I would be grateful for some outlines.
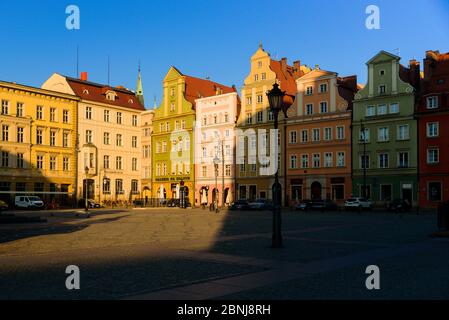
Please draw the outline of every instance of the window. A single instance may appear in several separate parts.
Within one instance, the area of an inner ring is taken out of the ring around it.
[[[309,166],[308,160],[308,156],[307,154],[303,154],[301,157],[301,168],[308,168]]]
[[[110,143],[110,133],[108,132],[104,132],[104,142],[103,140],[104,145],[109,145]]]
[[[216,114],[215,113],[213,117],[214,121],[214,124],[217,124],[218,122],[218,118]]]
[[[398,167],[401,168],[408,168],[409,166],[409,153],[407,152],[399,152],[398,155]]]
[[[430,164],[435,164],[439,162],[439,149],[435,148],[432,148],[427,150],[427,163]]]
[[[36,144],[41,145],[43,144],[43,130],[41,129],[36,129]]]
[[[88,119],[92,119],[92,107],[86,107],[85,114],[85,118]]]
[[[1,109],[1,114],[4,115],[8,115],[9,111],[9,101],[7,100],[2,100]]]
[[[327,92],[327,84],[320,84],[320,93],[324,93]]]
[[[104,178],[103,181],[103,194],[110,194],[111,190],[111,184],[110,179],[106,178]]]
[[[264,80],[266,79],[266,73],[262,73],[261,76],[263,81]]]
[[[370,159],[369,155],[361,155],[360,158],[360,168],[363,169],[369,169],[370,167]]]
[[[37,169],[41,169],[41,171],[44,167],[44,157],[41,155],[37,155],[36,161],[36,165]]]
[[[163,153],[167,152],[167,141],[163,141],[162,144],[162,151]]]
[[[104,110],[104,122],[110,122],[110,111],[108,110]]]
[[[438,137],[439,135],[439,123],[437,122],[430,122],[432,123],[427,123],[427,137],[431,137],[430,138],[434,137]]]
[[[131,183],[131,190],[132,194],[139,194],[139,190],[138,186],[139,186],[138,180],[132,180]]]
[[[301,133],[301,142],[305,143],[308,142],[308,130],[302,130]]]
[[[2,141],[9,141],[9,126],[7,125],[2,125]]]
[[[63,110],[63,123],[68,123],[69,121],[69,110],[65,110],[67,109]]]
[[[258,64],[258,68],[261,68],[262,66],[262,61],[259,61]]]
[[[263,95],[257,95],[257,103],[263,103]]]
[[[2,167],[8,167],[9,165],[9,153],[5,151],[2,151]]]
[[[274,115],[272,111],[270,109],[268,112],[268,121],[274,121]]]
[[[378,128],[378,141],[380,142],[384,142],[389,141],[389,128],[387,127],[380,127],[382,128]]]
[[[138,159],[136,158],[132,158],[132,171],[137,171],[137,167],[138,161],[137,163]]]
[[[264,112],[260,111],[258,112],[257,113],[257,122],[259,123],[263,122],[263,113]]]
[[[320,166],[320,154],[313,154],[313,167],[315,168],[319,168]]]
[[[63,147],[67,148],[68,146],[69,148],[69,133],[67,132],[63,132]]]
[[[297,156],[295,155],[291,155],[290,158],[290,169],[296,169],[297,167]]]
[[[55,171],[57,169],[56,166],[56,156],[50,156],[50,169],[51,171]]]
[[[246,119],[247,124],[252,124],[252,117],[251,113],[247,113],[247,121]]]
[[[225,123],[229,122],[229,114],[227,113],[225,113],[224,118],[224,122],[227,122]]]
[[[387,113],[387,105],[385,104],[380,104],[379,106],[378,104],[377,114],[380,115],[386,115]]]
[[[132,139],[132,148],[137,148],[137,136],[133,136]]]
[[[337,126],[336,129],[336,133],[337,137],[335,137],[339,140],[343,140],[345,138],[344,131],[344,127],[342,126]]]
[[[426,101],[427,109],[433,109],[438,108],[438,98],[435,96],[431,96],[433,97],[427,97]]]
[[[252,103],[252,97],[250,96],[249,95],[246,99],[246,103],[247,105],[251,105]]]
[[[56,144],[56,131],[50,131],[50,146],[55,146]]]
[[[207,166],[202,166],[202,177],[207,177]]]
[[[312,115],[313,113],[313,104],[307,104],[306,107],[306,115]]]
[[[231,165],[226,165],[225,168],[225,175],[229,177],[230,175],[231,177]]]
[[[324,140],[328,141],[331,140],[332,140],[332,128],[328,128],[330,127],[324,129]]]
[[[325,155],[325,161],[324,166],[328,168],[333,166],[333,154],[329,152],[326,152]]]
[[[379,88],[379,94],[385,94],[386,92],[386,85],[380,85]]]
[[[389,168],[389,155],[386,153],[382,153],[384,154],[379,154],[379,168]]]
[[[173,101],[170,105],[170,112],[176,111],[175,110],[175,104]]]
[[[39,106],[38,104],[36,111],[36,119],[39,120],[43,120],[43,106]]]
[[[225,154],[226,156],[230,156],[231,154],[231,147],[230,145],[226,145],[225,148]]]
[[[380,185],[380,200],[383,201],[391,201],[392,199],[392,185]]]
[[[95,162],[94,153],[89,153],[89,168],[94,168],[95,166]]]
[[[409,125],[399,125],[398,128],[398,135],[397,139],[400,140],[408,140],[409,138]]]
[[[116,123],[118,124],[122,124],[122,114],[121,112],[117,112],[116,117]]]
[[[51,122],[55,122],[56,120],[56,108],[50,108],[50,120]]]
[[[175,88],[170,88],[170,96],[173,97],[174,97],[175,93]]]
[[[124,193],[123,188],[123,180],[121,179],[117,179],[116,178],[115,183],[116,194],[122,194]]]
[[[328,102],[321,102],[320,105],[320,112],[322,113],[326,113],[328,112],[327,103]]]
[[[118,170],[122,170],[122,158],[121,156],[117,156],[116,159],[116,169]]]
[[[121,134],[117,134],[116,137],[116,146],[122,146],[122,136]]]
[[[181,128],[182,130],[186,129],[186,122],[187,121],[183,120],[181,122]]]
[[[86,130],[86,138],[85,136],[86,143],[92,143],[92,131],[90,130]]]
[[[162,132],[164,131],[164,124],[162,123],[160,123],[160,129],[159,127],[161,133]]]
[[[345,165],[345,153],[343,152],[337,152],[337,167],[344,167]]]
[[[306,89],[306,95],[312,95],[313,93],[313,87],[312,86],[308,86]]]
[[[132,126],[137,127],[138,123],[138,120],[137,115],[133,115],[132,118]]]
[[[23,103],[19,102],[17,102],[16,107],[16,117],[23,117]]]
[[[359,138],[361,143],[368,143],[370,140],[370,132],[369,128],[364,128],[364,130],[360,130],[360,138]]]
[[[22,127],[17,127],[17,142],[19,143],[23,143],[24,139],[24,128]]]
[[[169,132],[170,130],[170,123],[168,122],[166,122],[166,131]]]
[[[254,77],[254,81],[258,81],[259,78],[257,73],[256,75],[255,73]]]
[[[428,187],[428,197],[429,201],[441,201],[442,199],[441,194],[442,196],[441,187],[441,182],[429,182]]]
[[[312,136],[312,141],[316,141],[315,142],[320,140],[320,129],[313,129],[312,132],[313,133]]]
[[[399,113],[399,104],[397,103],[391,103],[389,108],[389,112],[390,114],[394,114]]]
[[[383,76],[384,74],[385,76],[385,70],[380,70],[379,73],[379,75]]]
[[[110,167],[110,159],[109,155],[104,155],[103,158],[103,165],[104,169],[109,169]]]
[[[367,106],[366,111],[366,116],[368,117],[375,116],[376,114],[375,107],[373,106]]]
[[[295,130],[291,131],[290,132],[290,143],[293,144],[297,143],[297,131]]]
[[[24,168],[24,154],[22,153],[18,153],[17,156],[17,168]]]
[[[250,167],[250,171],[252,172],[256,172],[257,168],[257,165],[255,164],[251,164]]]

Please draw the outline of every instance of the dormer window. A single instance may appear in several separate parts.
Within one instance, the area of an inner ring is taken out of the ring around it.
[[[385,94],[386,92],[386,85],[380,85],[379,88],[379,94]]]
[[[106,99],[110,101],[115,101],[117,96],[115,92],[110,90],[106,92]]]
[[[133,99],[129,99],[128,102],[129,104],[133,104],[134,103]]]
[[[86,89],[84,89],[83,92],[83,94],[88,95],[89,95],[89,91]]]
[[[380,70],[379,73],[380,77],[381,76],[385,75],[385,70]]]

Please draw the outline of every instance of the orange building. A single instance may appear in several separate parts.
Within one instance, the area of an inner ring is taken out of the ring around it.
[[[351,125],[352,101],[357,90],[356,76],[341,78],[337,73],[321,70],[317,65],[315,69],[296,80],[297,88],[296,101],[288,111],[287,130],[287,146],[286,150],[287,162],[287,195],[291,205],[302,199],[320,200],[331,199],[340,202],[351,196],[352,189],[351,172]]]

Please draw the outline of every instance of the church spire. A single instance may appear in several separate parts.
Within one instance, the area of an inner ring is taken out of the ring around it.
[[[137,86],[136,95],[142,105],[144,106],[144,99],[143,88],[141,78],[141,72],[140,63],[139,61],[138,72],[138,77]]]

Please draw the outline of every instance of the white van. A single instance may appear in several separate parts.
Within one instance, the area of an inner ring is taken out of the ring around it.
[[[15,199],[15,206],[18,208],[42,208],[44,207],[44,203],[39,197],[35,196],[16,196]]]

